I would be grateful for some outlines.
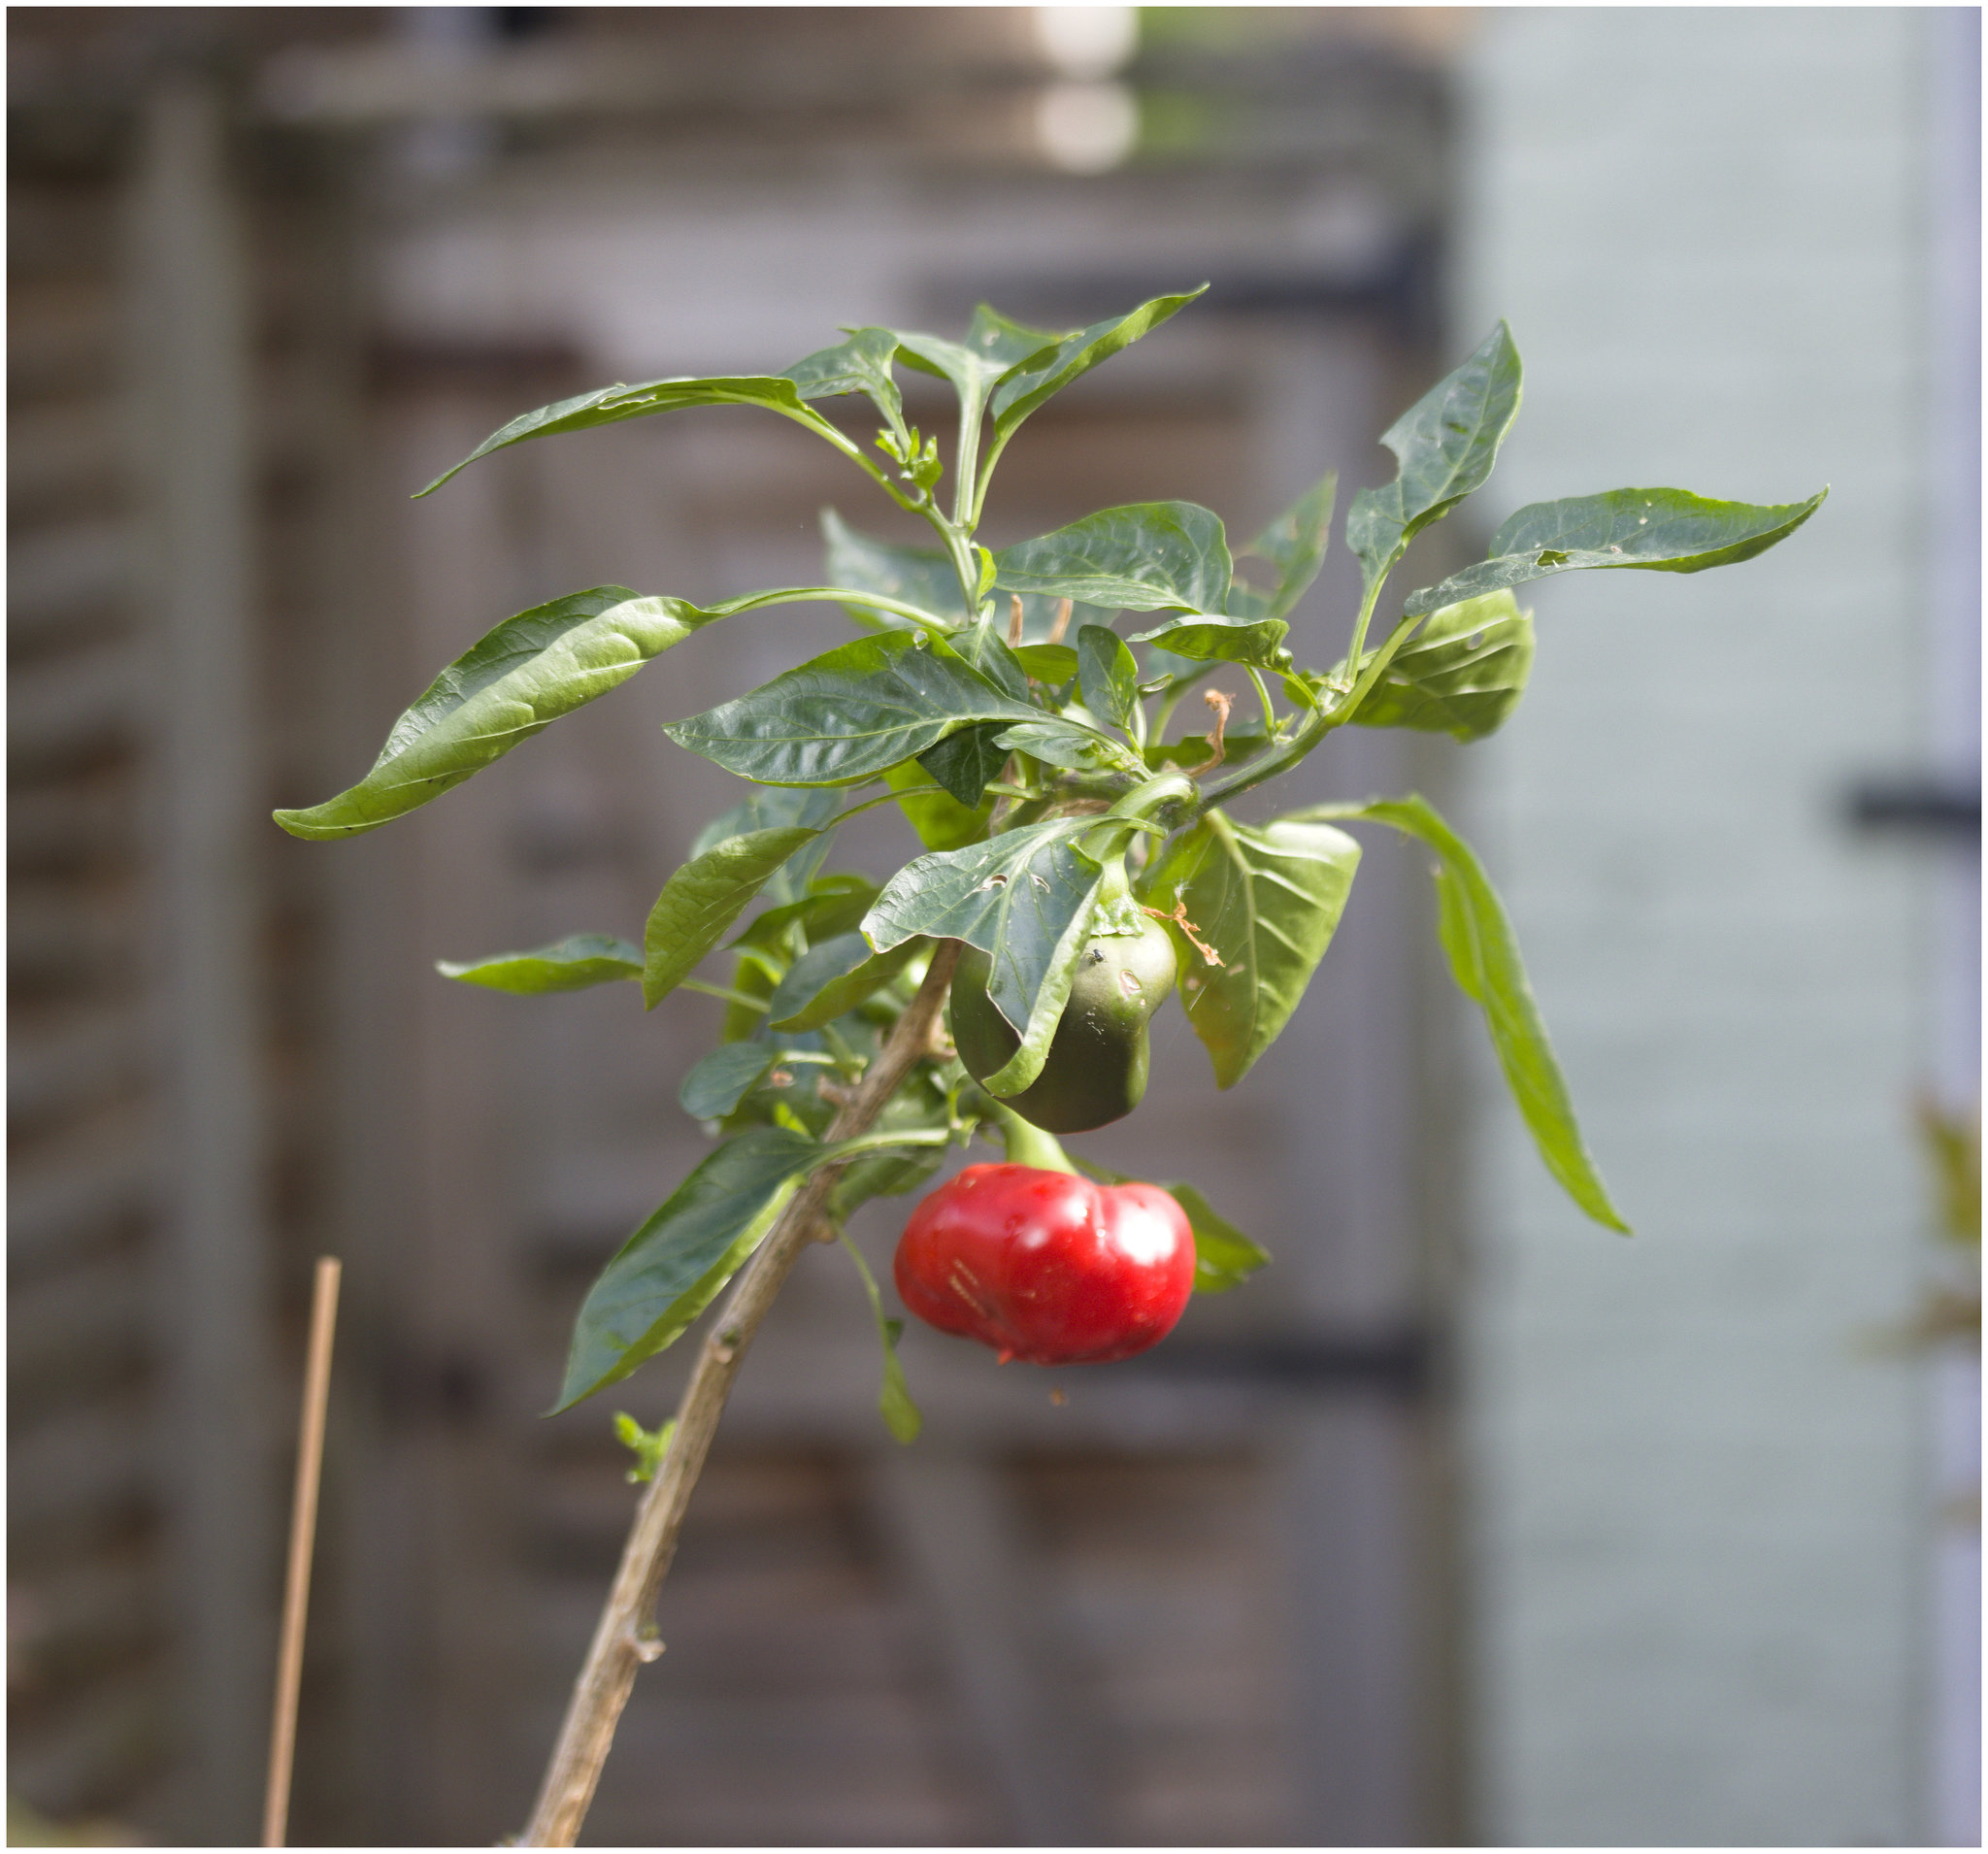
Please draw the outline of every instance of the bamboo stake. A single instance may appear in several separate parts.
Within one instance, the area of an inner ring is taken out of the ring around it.
[[[679,1408],[670,1445],[639,1507],[520,1846],[575,1845],[639,1667],[662,1654],[650,1613],[673,1558],[687,1505],[746,1350],[802,1251],[817,1236],[821,1210],[841,1168],[831,1166],[814,1174],[749,1263],[701,1348]],[[920,988],[829,1131],[831,1142],[867,1132],[913,1065],[927,1051],[962,944],[942,939]]]
[[[275,1848],[285,1844],[308,1598],[321,1466],[332,1345],[341,1272],[339,1259],[322,1256],[317,1262],[314,1287],[272,1731],[262,1846]]]

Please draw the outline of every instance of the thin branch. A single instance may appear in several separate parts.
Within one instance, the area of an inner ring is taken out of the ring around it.
[[[661,1652],[650,1614],[675,1552],[684,1514],[742,1359],[799,1255],[812,1239],[840,1168],[814,1173],[749,1263],[705,1341],[678,1409],[670,1449],[640,1506],[520,1846],[575,1845],[639,1667]],[[828,1132],[829,1141],[853,1138],[869,1130],[912,1067],[926,1053],[961,946],[949,939],[939,943],[920,989]]]

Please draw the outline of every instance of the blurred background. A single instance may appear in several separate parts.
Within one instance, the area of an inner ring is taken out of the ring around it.
[[[815,575],[821,509],[913,539],[829,449],[752,411],[687,413],[508,451],[415,505],[406,495],[517,412],[618,379],[778,369],[866,320],[955,334],[978,300],[1068,328],[1209,280],[1207,298],[1033,418],[989,501],[995,546],[1118,501],[1184,495],[1246,535],[1331,466],[1350,490],[1392,474],[1375,434],[1506,315],[1528,363],[1527,402],[1491,487],[1420,545],[1426,584],[1524,501],[1648,482],[1765,503],[1834,493],[1785,547],[1712,577],[1581,575],[1539,585],[1540,663],[1514,725],[1493,742],[1339,736],[1273,802],[1423,789],[1477,842],[1511,909],[1592,1144],[1638,1237],[1587,1227],[1545,1176],[1437,955],[1424,858],[1379,836],[1305,1010],[1242,1087],[1218,1096],[1177,1012],[1163,1017],[1147,1105],[1079,1148],[1120,1170],[1190,1179],[1277,1259],[1137,1365],[1048,1374],[916,1330],[903,1347],[926,1437],[901,1451],[877,1419],[875,1332],[845,1257],[807,1259],[742,1377],[659,1612],[668,1655],[640,1680],[588,1828],[597,1843],[1978,1843],[1979,13],[1969,9],[10,9],[10,1839],[248,1840],[257,1819],[308,1271],[319,1251],[347,1265],[291,1838],[311,1843],[491,1842],[520,1826],[634,1503],[604,1401],[542,1421],[587,1280],[703,1149],[675,1094],[720,1007],[683,994],[646,1018],[632,987],[524,1001],[445,984],[431,963],[639,924],[730,781],[657,730],[847,634],[838,612],[795,608],[720,627],[427,811],[348,844],[298,844],[267,820],[350,784],[433,672],[512,612],[602,581],[707,598]],[[1337,548],[1291,642],[1314,663],[1340,652],[1356,579]],[[681,1374],[672,1355],[621,1387],[620,1407],[658,1421]],[[878,812],[839,854],[879,876],[904,852]],[[904,1204],[866,1211],[858,1237],[883,1267]],[[937,382],[906,377],[912,417],[944,431]]]

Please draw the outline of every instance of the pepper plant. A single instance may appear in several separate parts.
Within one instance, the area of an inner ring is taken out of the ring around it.
[[[682,989],[727,1001],[720,1043],[683,1077],[680,1100],[718,1143],[607,1264],[577,1318],[559,1410],[615,1384],[682,1335],[731,1281],[670,1430],[652,1438],[622,1419],[649,1484],[525,1841],[573,1842],[638,1665],[659,1651],[648,1616],[738,1360],[805,1243],[834,1238],[859,1204],[927,1184],[951,1147],[985,1133],[1035,1172],[1072,1170],[1052,1137],[1131,1111],[1144,1084],[1145,1023],[1174,984],[1221,1089],[1240,1082],[1292,1016],[1346,906],[1361,852],[1346,822],[1390,826],[1432,852],[1438,935],[1459,987],[1479,1008],[1512,1095],[1547,1168],[1591,1219],[1626,1230],[1586,1148],[1501,904],[1475,854],[1417,794],[1305,808],[1245,824],[1230,802],[1281,777],[1348,724],[1484,737],[1506,722],[1527,684],[1535,631],[1513,589],[1575,569],[1689,573],[1751,558],[1794,531],[1823,499],[1761,507],[1668,489],[1623,488],[1520,508],[1497,531],[1487,558],[1381,611],[1387,579],[1414,537],[1484,484],[1520,403],[1520,359],[1504,323],[1383,433],[1397,477],[1350,498],[1342,535],[1363,570],[1360,601],[1337,654],[1289,648],[1291,615],[1320,568],[1334,515],[1335,478],[1310,485],[1234,559],[1218,514],[1183,500],[1110,508],[1000,550],[976,538],[998,464],[1019,427],[1050,397],[1175,315],[1196,290],[1073,331],[1041,331],[982,306],[960,341],[869,326],[776,374],[620,383],[523,414],[433,482],[512,445],[692,406],[742,405],[778,414],[836,449],[876,492],[929,525],[935,545],[916,549],[873,538],[828,513],[824,583],[746,592],[713,605],[599,585],[510,616],[447,668],[398,720],[366,777],[323,805],[276,814],[294,836],[332,841],[375,829],[429,802],[709,625],[786,603],[834,601],[853,622],[851,639],[665,732],[747,784],[661,887],[640,944],[600,932],[442,969],[451,978],[520,994],[635,983],[649,1010]],[[1191,1229],[1195,1288],[1230,1289],[1268,1258],[1183,1184],[1130,1199],[1127,1212]],[[896,807],[916,842],[885,881],[827,867],[838,825],[881,804]],[[899,367],[950,381],[960,405],[951,458],[906,417]],[[884,1339],[883,1414],[903,1441],[919,1428],[878,1286],[851,1246]],[[878,425],[866,444],[817,409],[841,397]],[[930,1286],[909,1249],[899,1256],[908,1302]],[[960,1316],[949,1327],[1011,1347],[992,1325]]]

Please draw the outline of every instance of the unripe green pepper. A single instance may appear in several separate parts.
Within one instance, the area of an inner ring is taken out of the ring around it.
[[[1005,1105],[1036,1126],[1054,1133],[1077,1133],[1108,1124],[1130,1113],[1143,1097],[1148,1077],[1148,1020],[1176,984],[1176,963],[1171,938],[1158,923],[1143,915],[1137,935],[1099,936],[1088,941],[1080,954],[1071,992],[1039,1077],[1020,1093],[1003,1098]],[[1016,1052],[1021,1039],[986,993],[991,963],[987,954],[969,946],[961,957],[951,984],[952,1034],[964,1068],[978,1081],[996,1074]]]

